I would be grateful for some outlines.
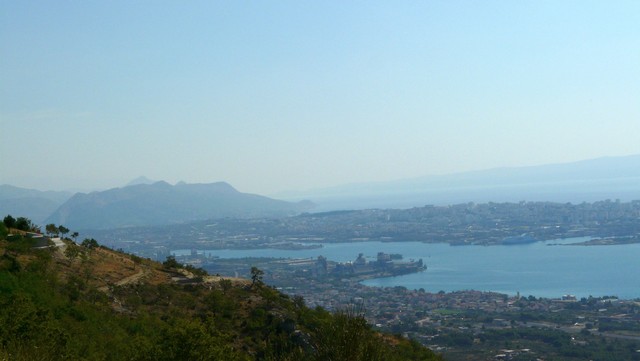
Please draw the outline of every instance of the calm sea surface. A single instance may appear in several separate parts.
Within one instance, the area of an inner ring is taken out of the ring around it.
[[[428,268],[425,272],[395,277],[367,280],[365,285],[387,287],[402,286],[412,289],[424,288],[428,292],[468,290],[492,291],[514,295],[518,292],[524,296],[533,295],[537,297],[559,297],[566,294],[572,294],[578,297],[613,295],[626,299],[640,298],[640,244],[608,246],[567,246],[551,244],[579,242],[590,238],[574,238],[521,245],[501,246],[450,246],[446,244],[428,244],[417,242],[394,243],[368,242],[333,244],[323,244],[323,248],[297,251],[264,249],[260,250],[226,250],[204,251],[208,255],[224,258],[260,257],[293,258],[307,258],[322,255],[331,260],[342,262],[354,260],[360,252],[370,259],[375,259],[378,252],[401,253],[405,260],[422,258]],[[173,253],[177,255],[188,253],[188,250],[178,250]]]

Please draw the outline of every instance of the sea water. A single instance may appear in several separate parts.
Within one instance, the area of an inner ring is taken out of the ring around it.
[[[286,258],[316,258],[321,255],[332,261],[343,262],[354,261],[360,252],[369,260],[374,260],[378,252],[402,254],[407,261],[422,259],[428,268],[423,272],[394,277],[367,280],[362,283],[370,286],[385,287],[403,286],[412,289],[423,289],[429,292],[471,290],[491,291],[515,295],[556,298],[569,294],[579,297],[614,295],[624,299],[640,298],[640,244],[593,246],[572,246],[567,244],[588,240],[590,238],[572,238],[518,245],[474,246],[452,246],[442,243],[400,242],[375,242],[325,243],[322,248],[306,250],[281,250],[273,249],[204,251],[206,255],[228,258],[261,257]],[[174,252],[177,256],[191,251],[178,250]]]

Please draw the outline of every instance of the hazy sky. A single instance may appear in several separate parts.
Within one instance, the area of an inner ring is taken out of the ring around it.
[[[0,182],[41,189],[102,188],[121,186],[141,174],[156,180],[199,182],[227,181],[243,192],[269,194],[284,190],[300,190],[355,182],[388,180],[506,166],[533,165],[640,153],[640,1],[246,1],[0,1]]]

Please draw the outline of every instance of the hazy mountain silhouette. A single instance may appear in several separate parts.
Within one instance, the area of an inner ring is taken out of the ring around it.
[[[0,185],[0,215],[3,217],[9,214],[15,217],[22,216],[27,217],[37,224],[43,221],[62,204],[73,195],[69,192],[47,191],[42,191],[24,188],[8,185]]]
[[[140,176],[140,177],[134,179],[128,183],[127,182],[126,186],[130,186],[144,184],[152,184],[158,182],[153,180],[152,180],[144,176]]]
[[[47,219],[46,223],[62,224],[71,229],[104,229],[131,226],[154,225],[186,222],[205,219],[227,217],[276,217],[296,214],[308,209],[312,204],[308,202],[292,203],[273,199],[258,195],[239,192],[227,183],[193,184],[180,183],[174,186],[162,181],[151,184],[141,184],[112,189],[100,192],[84,193],[77,193],[61,206]]]
[[[640,199],[640,155],[620,157],[609,157],[559,164],[524,167],[501,168],[454,174],[416,178],[387,182],[361,183],[281,195],[280,198],[292,200],[304,198],[313,200],[318,206],[313,210],[320,211],[342,209],[384,208],[407,208],[429,204],[443,205],[470,202],[513,202],[522,201],[589,202],[607,199],[633,200]]]

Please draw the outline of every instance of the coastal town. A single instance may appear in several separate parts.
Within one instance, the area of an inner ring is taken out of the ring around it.
[[[275,219],[221,219],[190,224],[126,229],[94,233],[109,246],[146,257],[162,260],[179,249],[188,251],[176,256],[180,262],[205,269],[210,274],[222,277],[249,277],[252,266],[264,271],[264,283],[304,302],[308,305],[334,311],[357,308],[376,328],[414,339],[444,355],[447,360],[579,360],[583,359],[640,360],[640,303],[636,300],[622,300],[614,296],[541,298],[536,295],[514,295],[466,290],[451,292],[395,287],[370,287],[363,284],[364,280],[420,271],[429,265],[418,260],[405,260],[403,255],[381,253],[371,261],[355,253],[349,262],[337,262],[322,258],[267,258],[263,257],[217,258],[211,251],[229,249],[299,250],[321,248],[323,244],[372,241],[391,242],[414,241],[449,244],[453,246],[478,245],[510,247],[514,244],[577,237],[588,237],[572,247],[637,243],[640,232],[640,202],[604,201],[580,204],[540,202],[465,204],[451,206],[431,206],[402,210],[371,210],[334,212]]]
[[[371,326],[379,330],[417,341],[444,356],[446,360],[580,360],[584,359],[613,360],[640,360],[640,300],[623,300],[614,296],[584,297],[565,295],[559,298],[537,298],[532,295],[509,295],[493,292],[466,290],[451,292],[428,292],[423,289],[411,290],[401,286],[389,287],[368,287],[361,282],[373,278],[388,277],[424,271],[428,266],[423,260],[405,259],[402,254],[378,252],[375,258],[367,258],[361,253],[348,262],[334,262],[323,257],[298,259],[286,258],[215,258],[194,250],[191,254],[168,258],[164,265],[168,267],[185,267],[183,276],[172,278],[175,282],[193,287],[222,288],[243,279],[248,286],[258,279],[261,284],[278,290],[298,304],[303,303],[312,308],[340,313],[346,311],[364,317]],[[48,245],[49,238],[39,234],[25,233],[33,241],[34,249],[42,249],[41,242],[46,249],[67,248],[60,251],[68,257],[75,257],[74,249],[82,248],[91,249],[99,246],[94,239],[85,239],[79,247],[67,239],[67,247],[55,236]],[[149,271],[144,267],[136,269],[135,264],[144,262],[140,257],[118,253],[121,260],[130,257],[133,275],[120,279],[115,285],[122,286],[140,280]]]
[[[374,260],[367,266],[360,254],[354,261],[342,265],[322,259],[282,259],[278,260],[262,258],[238,259],[218,259],[203,265],[211,274],[249,277],[249,270],[244,265],[246,261],[264,271],[264,282],[293,297],[301,298],[309,307],[320,307],[331,311],[354,310],[363,314],[370,324],[381,330],[414,339],[445,356],[446,360],[543,360],[561,357],[576,357],[608,353],[620,359],[636,360],[640,355],[640,302],[636,300],[621,300],[614,296],[578,298],[570,294],[557,299],[537,298],[532,295],[507,295],[499,293],[468,290],[452,292],[427,292],[423,289],[411,290],[401,286],[391,287],[370,287],[362,284],[362,280],[381,276]],[[421,272],[416,261],[403,271]],[[391,255],[379,254],[384,260]]]
[[[501,245],[525,235],[520,241],[538,241],[577,237],[591,237],[597,239],[606,239],[608,244],[637,243],[640,232],[640,201],[624,202],[607,200],[598,202],[577,204],[544,202],[494,203],[477,204],[470,203],[448,206],[427,206],[409,209],[380,209],[345,211],[301,215],[297,217],[245,219],[220,219],[183,224],[148,227],[133,227],[110,230],[86,230],[83,234],[103,240],[106,245],[152,259],[163,260],[175,249],[215,250],[226,249],[281,249],[288,250],[318,248],[324,243],[337,243],[371,241],[394,242],[415,241],[429,243],[448,243],[454,245]]]

